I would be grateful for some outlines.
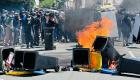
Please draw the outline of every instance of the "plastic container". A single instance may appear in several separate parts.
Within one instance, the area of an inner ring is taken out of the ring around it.
[[[91,69],[100,70],[102,69],[102,59],[101,52],[97,51],[95,52],[91,52],[90,55],[90,65],[89,66]]]

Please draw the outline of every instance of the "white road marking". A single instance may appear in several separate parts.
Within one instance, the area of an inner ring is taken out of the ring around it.
[[[137,58],[136,57],[133,53],[132,51],[128,51],[129,55],[133,58]]]

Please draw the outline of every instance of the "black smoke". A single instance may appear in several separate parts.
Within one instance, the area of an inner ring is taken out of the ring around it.
[[[140,0],[123,0],[122,4],[120,6],[121,8],[125,8],[127,11],[128,12],[133,14],[138,13],[140,12]]]

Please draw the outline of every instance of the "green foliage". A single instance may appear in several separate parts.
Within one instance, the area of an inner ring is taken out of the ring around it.
[[[24,2],[26,6],[27,9],[30,9],[34,7],[35,3],[35,1],[33,0],[28,0]]]
[[[43,7],[41,8],[46,7],[51,8],[53,5],[55,1],[56,0],[40,0],[41,2],[40,3],[40,7]]]
[[[58,4],[58,9],[63,8],[65,3],[67,0],[57,0]]]
[[[30,4],[31,3],[30,7],[31,6],[32,8],[35,4],[35,0],[31,0]]]
[[[40,7],[45,7],[52,8],[52,7],[56,9],[59,9],[64,7],[64,3],[68,0],[40,0]]]

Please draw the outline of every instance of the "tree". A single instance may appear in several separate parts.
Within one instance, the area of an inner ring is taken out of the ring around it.
[[[24,4],[26,10],[29,10],[34,7],[35,3],[35,1],[33,0],[23,0]]]
[[[52,7],[56,9],[60,9],[64,7],[64,5],[67,0],[40,0],[40,7],[44,8],[42,7],[52,8]]]
[[[59,3],[58,4],[57,8],[59,9],[63,8],[65,3],[67,0],[55,0]]]
[[[55,1],[56,0],[40,0],[40,7],[43,7],[41,8],[46,7],[51,8],[53,5]]]

